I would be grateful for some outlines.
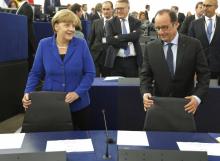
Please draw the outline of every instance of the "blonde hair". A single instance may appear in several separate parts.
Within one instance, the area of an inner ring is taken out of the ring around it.
[[[67,9],[62,9],[64,10],[61,10],[57,12],[56,13],[53,17],[51,21],[52,27],[54,32],[56,32],[55,29],[55,24],[63,22],[73,23],[75,27],[77,23],[78,22],[77,17],[73,12]]]

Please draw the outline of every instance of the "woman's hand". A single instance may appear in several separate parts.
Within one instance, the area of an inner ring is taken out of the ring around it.
[[[78,99],[79,97],[79,95],[75,92],[68,92],[65,98],[65,102],[67,103],[71,103]]]
[[[23,106],[25,109],[26,111],[27,107],[28,109],[31,104],[31,100],[29,98],[29,93],[25,93],[22,100]]]

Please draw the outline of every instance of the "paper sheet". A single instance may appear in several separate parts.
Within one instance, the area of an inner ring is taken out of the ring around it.
[[[108,76],[110,77],[106,77],[105,76],[104,81],[109,81],[118,80],[120,78],[125,78],[121,76]]]
[[[21,148],[25,134],[26,133],[14,133],[12,134],[0,134],[0,149],[14,149]]]
[[[185,151],[207,151],[207,154],[210,155],[216,156],[220,156],[220,144],[218,143],[207,143],[191,142],[177,142],[177,144],[180,150]]]
[[[121,145],[138,146],[149,146],[149,144],[147,136],[145,131],[118,131],[117,136],[117,145]]]
[[[94,151],[94,150],[91,139],[78,139],[74,140],[61,140],[51,141],[47,141],[46,150],[46,152],[58,151],[75,152],[85,152]]]

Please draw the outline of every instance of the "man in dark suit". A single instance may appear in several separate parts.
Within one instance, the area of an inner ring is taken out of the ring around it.
[[[138,77],[138,70],[142,63],[142,53],[139,41],[140,33],[141,33],[140,28],[141,22],[133,17],[129,16],[129,4],[128,0],[117,0],[116,3],[116,7],[117,17],[113,17],[111,20],[106,23],[106,27],[107,43],[110,45],[107,52],[105,65],[108,67],[113,68],[112,76],[113,75],[117,76],[132,77]]]
[[[202,99],[204,98],[208,91],[209,82],[209,78],[210,74],[205,56],[199,41],[193,38],[177,33],[178,23],[177,18],[175,13],[169,10],[164,9],[159,11],[156,15],[155,20],[155,28],[157,32],[160,39],[150,42],[147,46],[145,51],[143,64],[142,69],[140,73],[140,81],[141,79],[140,87],[143,98],[145,111],[152,106],[153,102],[151,98],[152,95],[164,97],[177,97],[189,99],[191,101],[185,105],[185,110],[191,113],[195,113],[196,110]],[[195,73],[197,76],[197,83],[194,88],[194,79]]]
[[[203,2],[199,2],[196,4],[195,11],[195,15],[192,15],[185,18],[185,20],[184,20],[182,25],[179,31],[179,32],[183,34],[188,35],[188,31],[192,21],[195,20],[196,20],[202,17],[204,12],[203,7]]]
[[[45,0],[44,3],[44,13],[46,14],[50,14],[48,15],[53,16],[54,15],[56,11],[55,12],[55,7],[57,7],[61,6],[60,0]]]
[[[31,6],[24,0],[18,0],[19,3],[19,7],[16,14],[21,15],[23,15],[27,17],[28,34],[28,57],[29,69],[31,69],[33,62],[34,57],[32,56],[35,54],[36,48],[36,41],[33,28],[33,11]]]
[[[173,6],[172,5],[171,10],[176,13],[178,20],[179,24],[178,31],[180,29],[183,22],[185,18],[185,17],[184,13],[179,12],[179,8],[177,6]]]
[[[105,27],[105,23],[111,19],[113,14],[113,5],[111,1],[106,1],[102,3],[102,10],[103,18],[95,20],[92,25],[92,29],[91,33],[90,40],[89,44],[93,58],[95,64],[96,70],[96,75],[97,77],[104,76],[104,77],[110,75],[109,70],[104,67],[105,58],[106,54],[106,50],[108,46],[106,42],[106,36]]]
[[[87,12],[87,4],[82,4],[82,9],[83,13],[80,19],[83,20],[90,20],[90,16]]]
[[[203,47],[211,72],[211,78],[218,78],[220,84],[220,18],[216,14],[216,10],[218,7],[218,1],[216,0],[205,0],[203,3],[205,17],[202,18],[192,22],[189,32],[189,35],[198,39],[199,39]]]
[[[91,21],[92,24],[94,20],[102,18],[102,4],[101,3],[97,3],[95,7],[95,10],[94,15],[93,13],[90,17]]]

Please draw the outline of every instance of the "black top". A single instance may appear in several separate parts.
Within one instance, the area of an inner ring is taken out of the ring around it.
[[[66,54],[60,54],[60,56],[63,62],[65,55]]]

